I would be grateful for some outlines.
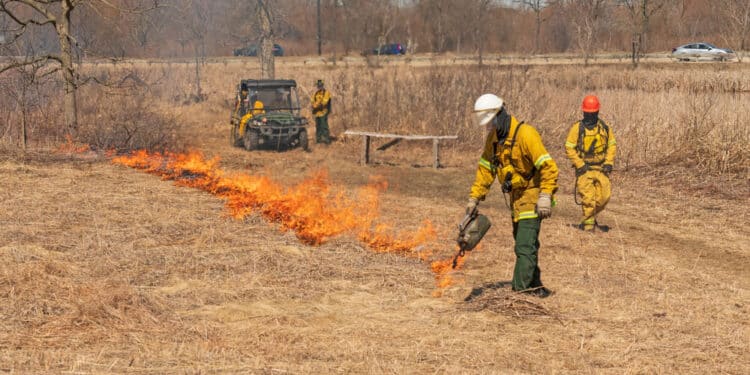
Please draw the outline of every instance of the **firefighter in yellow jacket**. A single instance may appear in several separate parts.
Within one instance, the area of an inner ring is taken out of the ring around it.
[[[239,124],[239,136],[240,138],[244,137],[247,124],[247,122],[255,116],[265,113],[264,106],[263,102],[258,99],[257,93],[253,92],[250,96],[249,102],[252,103],[252,110],[248,110],[242,117]]]
[[[316,143],[330,144],[330,133],[328,121],[328,115],[330,114],[331,106],[331,93],[325,88],[323,80],[319,79],[316,83],[317,90],[311,98],[312,112],[314,116],[316,125]]]
[[[577,228],[587,231],[592,231],[597,227],[604,231],[608,230],[608,226],[599,226],[596,220],[596,215],[604,209],[610,199],[611,189],[609,177],[613,167],[616,150],[616,141],[611,128],[603,121],[598,116],[600,105],[598,98],[593,95],[587,95],[582,102],[583,119],[573,124],[566,139],[565,148],[567,156],[575,167],[576,181],[576,194],[582,208],[582,218]]]
[[[506,111],[503,100],[492,94],[484,94],[476,100],[474,110],[479,126],[486,126],[488,133],[466,209],[467,213],[473,211],[479,202],[485,199],[490,187],[496,178],[502,185],[503,193],[509,193],[512,215],[516,260],[512,282],[512,290],[527,292],[542,298],[547,297],[551,292],[542,285],[538,264],[539,234],[542,220],[551,216],[553,196],[557,189],[558,167],[546,150],[539,134],[533,126],[520,122]]]
[[[250,103],[249,102],[249,91],[246,83],[242,82],[240,92],[236,98],[235,107],[234,111],[232,115],[232,124],[239,123],[241,117],[245,115]]]

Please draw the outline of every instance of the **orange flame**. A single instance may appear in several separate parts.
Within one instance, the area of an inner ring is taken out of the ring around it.
[[[57,147],[56,152],[62,154],[81,154],[86,152],[90,150],[90,146],[86,144],[81,145],[74,142],[71,135],[65,135],[66,141]]]
[[[146,151],[136,151],[130,155],[113,158],[113,163],[124,165],[174,181],[176,185],[197,188],[211,193],[225,200],[230,216],[241,219],[255,212],[261,213],[268,221],[279,223],[282,229],[293,231],[302,242],[311,245],[320,245],[334,237],[348,233],[356,234],[357,238],[372,251],[384,253],[393,253],[426,261],[434,252],[432,244],[437,236],[435,228],[429,220],[425,220],[415,233],[393,231],[392,226],[378,222],[379,196],[387,187],[387,182],[374,178],[366,185],[358,189],[354,198],[350,198],[345,190],[330,183],[327,172],[319,171],[295,186],[285,189],[269,177],[244,174],[228,175],[218,167],[220,158],[206,159],[200,151],[183,154],[171,153],[150,153]],[[432,262],[431,269],[435,274],[436,286],[442,289],[454,284],[452,258]],[[455,269],[459,269],[465,260],[461,256]]]

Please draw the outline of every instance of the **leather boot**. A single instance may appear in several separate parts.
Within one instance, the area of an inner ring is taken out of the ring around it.
[[[550,290],[543,286],[535,289],[531,289],[524,291],[522,292],[539,298],[545,298],[551,295],[552,293]]]

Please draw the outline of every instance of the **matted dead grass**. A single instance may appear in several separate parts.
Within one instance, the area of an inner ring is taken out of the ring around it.
[[[519,318],[546,317],[556,317],[555,313],[544,306],[544,304],[537,298],[508,290],[506,283],[494,283],[482,287],[474,288],[471,293],[463,300],[466,304],[466,310],[471,311],[489,311]],[[485,289],[490,289],[492,292],[485,292]]]
[[[748,368],[748,299],[750,251],[747,246],[747,215],[731,211],[735,201],[706,197],[699,201],[628,174],[616,176],[614,199],[601,220],[615,227],[609,234],[580,234],[566,226],[579,215],[564,184],[555,216],[543,225],[541,258],[544,283],[556,292],[550,299],[538,300],[512,294],[505,284],[511,277],[513,260],[510,224],[500,196],[492,195],[484,207],[494,224],[481,249],[471,253],[454,286],[435,299],[432,272],[419,260],[369,252],[353,238],[339,237],[319,247],[307,246],[255,215],[240,221],[229,218],[222,201],[208,194],[101,160],[55,157],[3,158],[0,166],[3,181],[1,217],[4,261],[0,269],[3,370],[18,372],[122,373],[275,372],[421,373],[425,372],[520,373],[574,372],[639,373],[644,372],[745,373]],[[382,218],[404,227],[415,227],[423,216],[432,218],[446,244],[451,242],[474,162],[467,157],[440,171],[397,164],[360,168],[354,159],[331,157],[346,150],[343,144],[312,152],[222,154],[239,171],[300,179],[299,170],[327,167],[332,180],[354,190],[371,173],[381,174],[393,184],[382,197]]]
[[[713,176],[706,182],[688,178],[696,185],[675,183],[675,175],[690,174],[694,167],[657,174],[635,162],[654,149],[637,149],[645,132],[623,133],[620,161],[632,152],[630,168],[615,171],[613,198],[600,220],[614,228],[608,233],[582,234],[569,227],[580,215],[571,197],[573,176],[558,149],[548,146],[561,167],[560,190],[554,216],[542,225],[540,260],[543,281],[556,294],[542,301],[510,292],[513,263],[511,224],[502,196],[494,192],[481,207],[494,224],[481,246],[466,257],[462,270],[451,275],[456,283],[436,295],[435,278],[428,265],[418,259],[372,252],[351,235],[335,236],[320,246],[308,246],[256,213],[234,220],[221,199],[198,189],[176,186],[170,181],[111,163],[106,156],[89,151],[82,154],[0,152],[0,303],[0,371],[23,373],[689,373],[746,374],[750,369],[750,324],[747,319],[750,284],[750,236],[746,179]],[[324,167],[333,183],[353,192],[378,174],[390,184],[380,198],[380,218],[396,227],[415,231],[424,218],[431,218],[443,247],[436,256],[452,256],[455,231],[476,166],[476,150],[469,135],[465,144],[445,145],[442,170],[431,169],[430,147],[408,142],[374,154],[374,166],[358,166],[359,139],[343,140],[307,153],[300,150],[248,152],[228,146],[227,104],[232,98],[223,91],[246,72],[230,69],[211,72],[208,102],[186,105],[166,100],[155,104],[178,114],[193,146],[220,158],[223,170],[271,177],[288,187]],[[298,71],[294,68],[282,73],[310,83],[320,74],[328,79],[349,74],[335,71]],[[535,122],[550,140],[559,138],[562,126],[542,112]],[[670,97],[657,91],[640,98],[650,114]],[[551,106],[574,106],[578,99],[550,100]],[[344,125],[342,117],[334,117],[331,124],[337,134]],[[657,144],[665,143],[666,129],[653,137]],[[619,129],[638,129],[618,118]],[[611,91],[611,98],[627,98],[624,91]],[[614,113],[626,114],[625,104],[618,104]],[[748,128],[740,127],[735,138],[744,137]],[[533,113],[530,109],[517,108],[520,115]]]

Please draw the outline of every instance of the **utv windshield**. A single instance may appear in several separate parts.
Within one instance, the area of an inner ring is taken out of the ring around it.
[[[297,113],[300,111],[300,107],[296,91],[292,88],[287,87],[285,88],[259,88],[257,93],[258,99],[263,103],[265,111],[279,111]]]

